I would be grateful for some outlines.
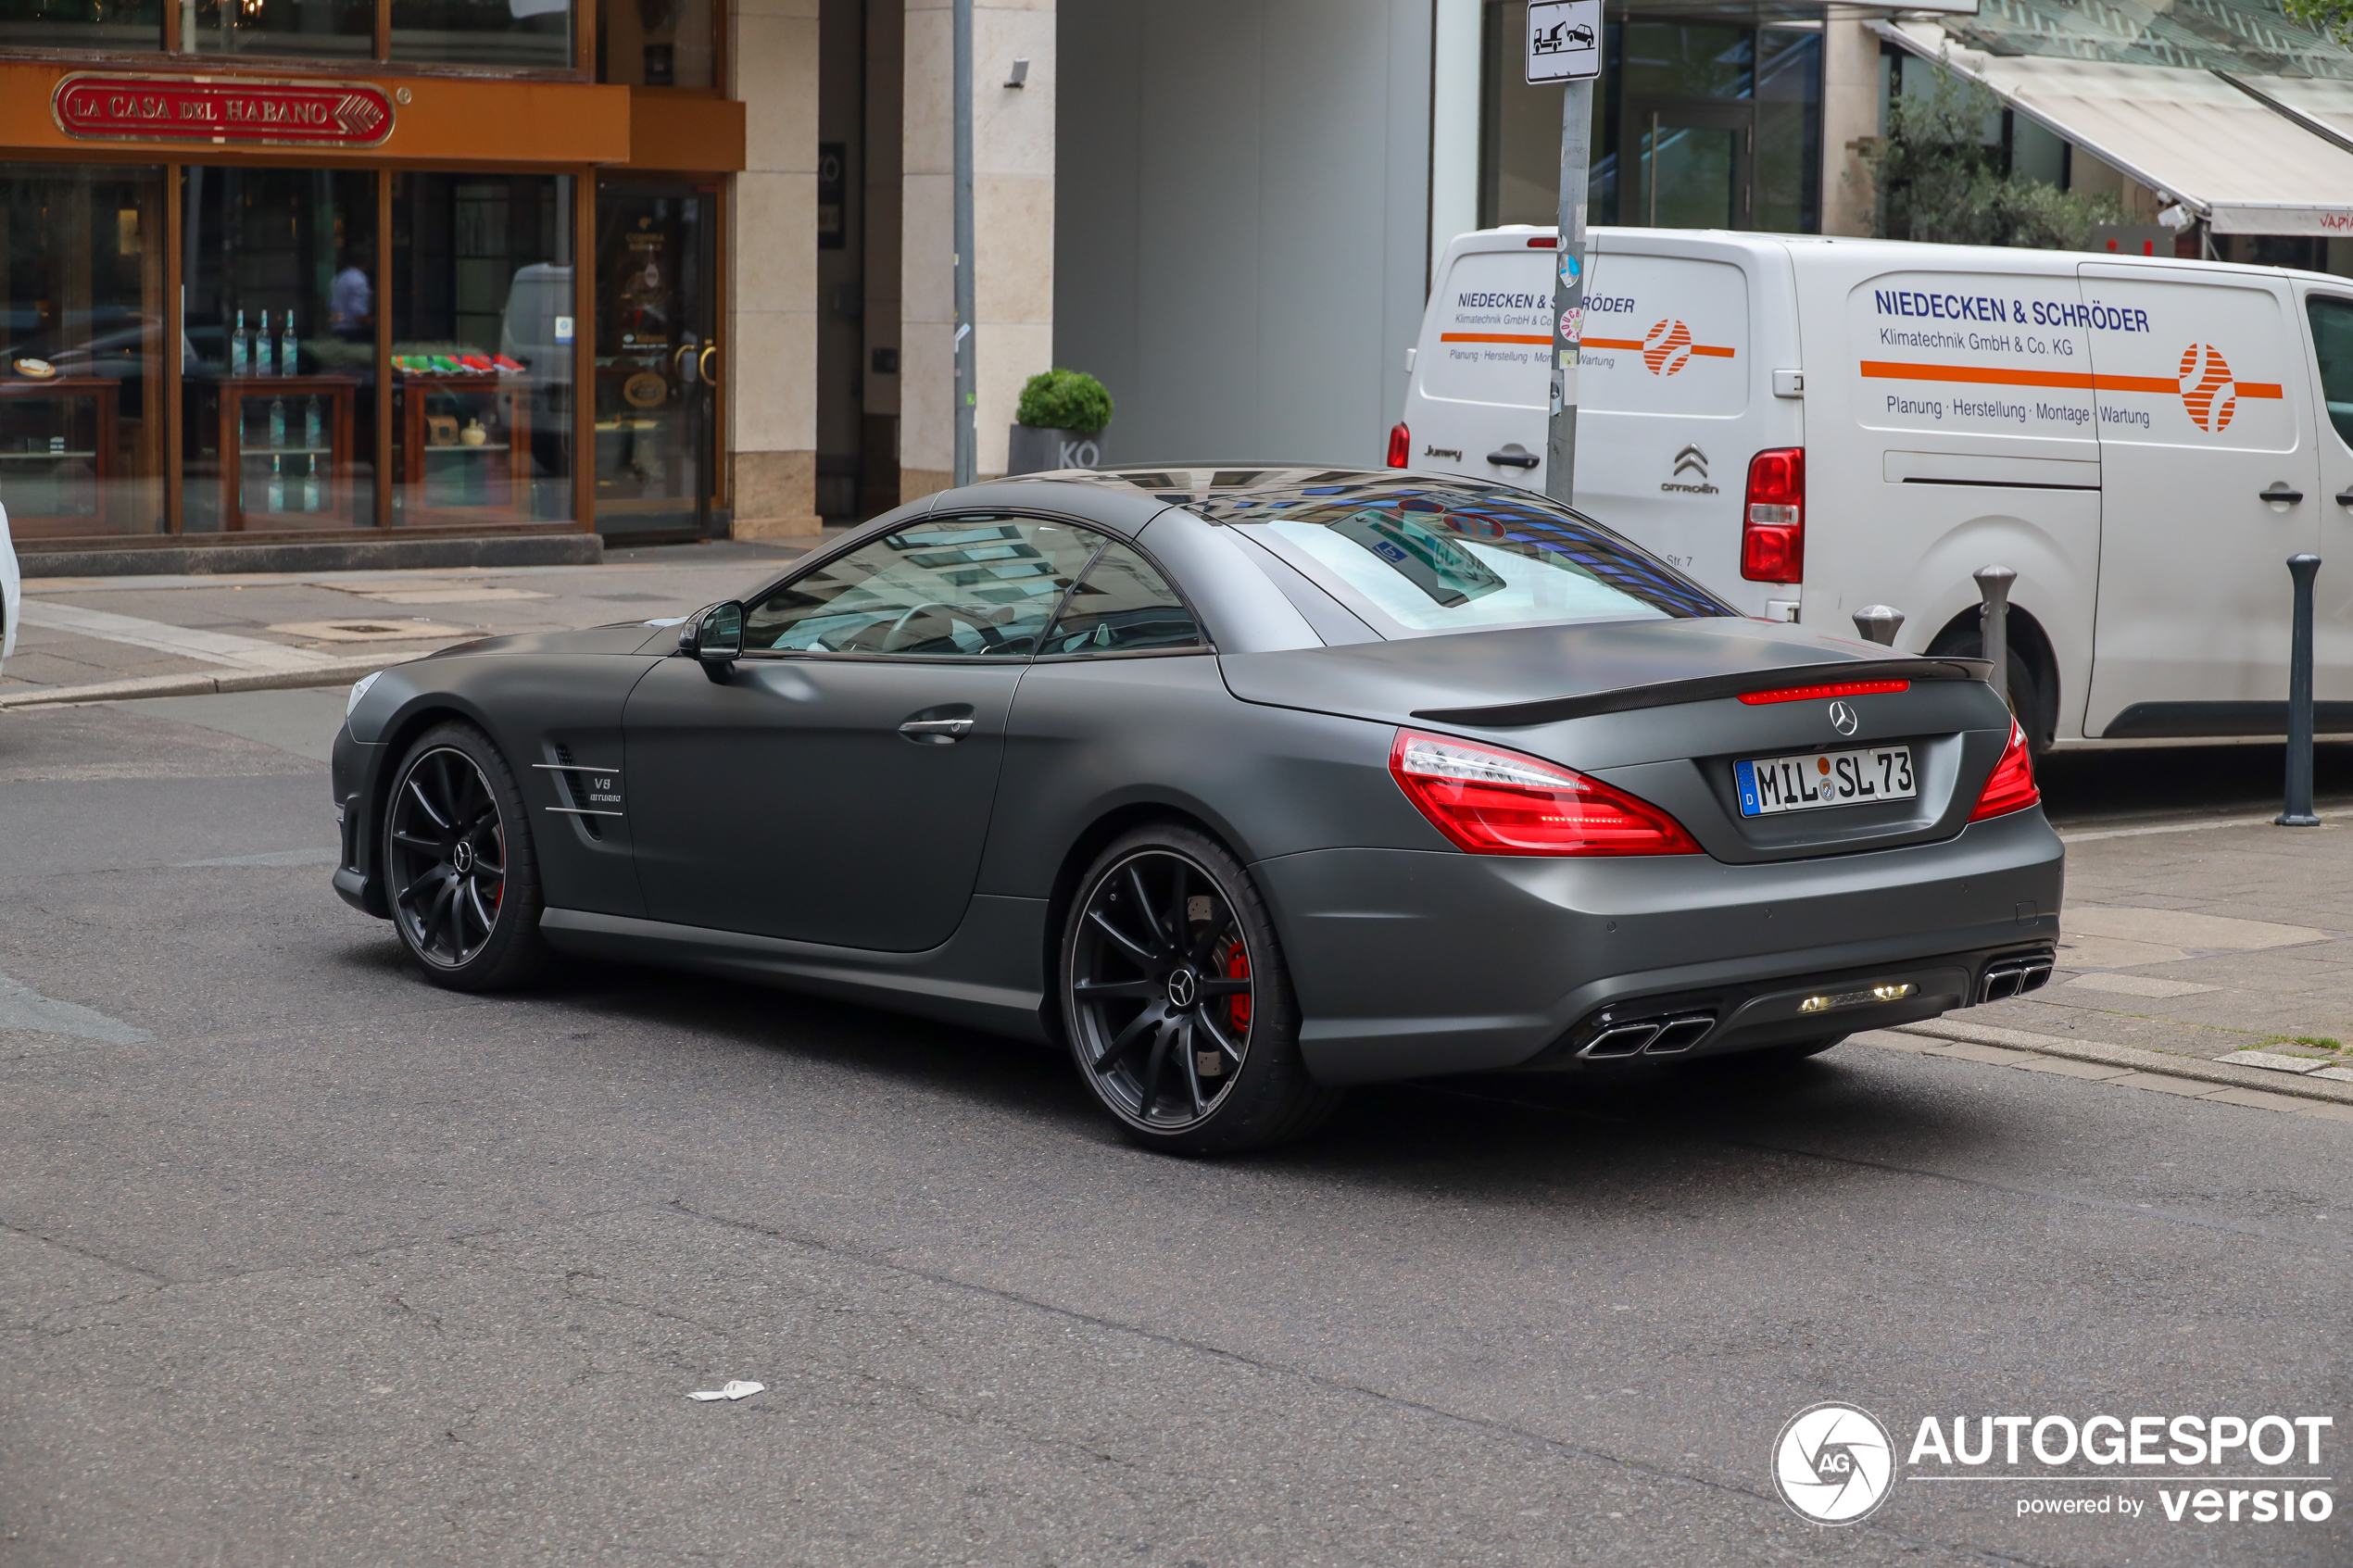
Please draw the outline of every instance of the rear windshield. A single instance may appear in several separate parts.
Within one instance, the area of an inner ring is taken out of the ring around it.
[[[1730,616],[1738,612],[1667,566],[1595,522],[1525,491],[1417,481],[1379,482],[1213,496],[1194,507],[1259,543],[1348,607],[1382,636],[1392,638],[1559,622]]]

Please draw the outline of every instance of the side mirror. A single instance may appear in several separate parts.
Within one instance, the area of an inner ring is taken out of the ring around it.
[[[711,606],[696,615],[680,630],[679,649],[698,659],[713,680],[723,678],[726,667],[739,659],[743,649],[744,606],[738,601],[726,601]]]

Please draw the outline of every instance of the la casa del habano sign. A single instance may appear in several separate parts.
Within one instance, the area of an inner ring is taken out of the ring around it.
[[[394,103],[384,91],[367,83],[215,82],[194,79],[119,77],[82,74],[60,80],[52,95],[53,111],[59,130],[75,138],[200,141],[218,144],[299,144],[371,147],[384,142],[393,128]]]

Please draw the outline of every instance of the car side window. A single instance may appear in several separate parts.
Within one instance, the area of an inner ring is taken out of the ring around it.
[[[993,514],[925,521],[881,536],[782,585],[748,610],[744,647],[748,650],[929,657],[1014,658],[1030,656],[1054,610],[1104,536],[1067,523]]]
[[[1205,640],[1189,610],[1163,575],[1135,550],[1117,543],[1109,543],[1076,584],[1040,651],[1057,655],[1205,648]]]
[[[2315,295],[2308,297],[2307,306],[2322,387],[2325,410],[2341,441],[2353,448],[2353,299]]]

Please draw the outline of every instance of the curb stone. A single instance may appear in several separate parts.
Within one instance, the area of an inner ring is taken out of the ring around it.
[[[2322,1081],[2170,1053],[1939,1019],[1894,1028],[1886,1033],[1945,1041],[1977,1049],[1952,1053],[2007,1062],[2025,1053],[2143,1073],[2196,1081],[2236,1090],[2253,1091],[2275,1098],[2311,1100],[2353,1107],[2353,1083]],[[1992,1047],[1999,1056],[1978,1054]]]
[[[82,685],[0,691],[0,710],[36,706],[93,703],[141,698],[303,688],[346,684],[371,672],[410,661],[421,655],[407,654],[341,660],[295,671],[227,671],[132,678]]]

